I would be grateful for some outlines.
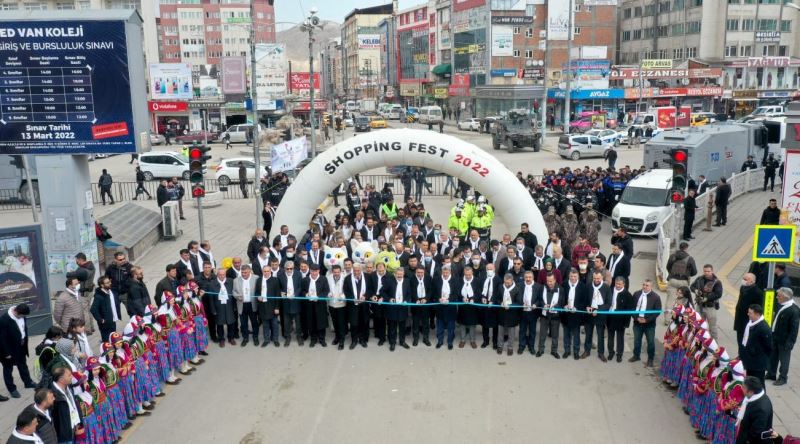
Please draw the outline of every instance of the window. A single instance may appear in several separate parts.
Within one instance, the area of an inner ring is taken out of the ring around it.
[[[754,29],[755,20],[753,19],[743,19],[742,22],[742,30],[745,31],[753,31]]]
[[[684,27],[683,23],[679,23],[677,24],[673,24],[671,28],[671,35],[675,36],[679,36],[684,34]]]
[[[729,19],[727,20],[726,29],[728,31],[738,31],[739,29],[740,20],[738,19]]]
[[[703,4],[703,0],[691,0],[690,6],[693,7],[701,7]]]
[[[740,4],[740,0],[728,0],[728,4]]]
[[[787,56],[788,54],[788,49],[786,45],[780,45],[778,48],[778,56]],[[784,68],[779,68],[779,70],[782,70]]]
[[[526,29],[525,35],[528,39],[529,38],[533,37],[533,28],[529,28],[531,27],[527,28]]]
[[[650,5],[645,5],[644,14],[644,16],[650,16],[655,15],[656,11],[656,5],[654,4],[648,4]]]
[[[660,37],[667,37],[669,33],[669,28],[666,24],[662,26],[658,26],[657,31],[657,36]]]
[[[531,4],[527,4],[526,7],[526,16],[531,17],[535,15],[535,5]]]
[[[533,50],[529,49],[528,49],[526,50],[525,51],[525,58],[532,58],[533,56]]]
[[[654,28],[646,28],[642,31],[644,31],[644,38],[647,39],[653,38],[654,32]]]
[[[688,28],[686,32],[688,34],[695,34],[700,33],[701,29],[701,22],[699,21],[696,21],[692,22],[688,22]]]
[[[791,32],[791,20],[781,20],[780,28],[781,32]]]
[[[626,19],[630,19],[632,15],[632,11],[631,8],[625,8],[623,12],[623,18]]]
[[[759,0],[759,3],[762,4],[777,4],[780,2],[777,0]]]
[[[683,48],[675,48],[677,49],[673,49],[673,59],[674,59],[678,60],[683,59]]]
[[[0,3],[0,10],[16,10],[18,9],[18,5],[15,3],[12,4]]]
[[[671,6],[669,1],[667,1],[659,4],[659,12],[661,13],[665,13],[670,12],[670,6]]]
[[[513,34],[515,34],[515,35],[520,33],[521,28],[519,27],[513,27]]]
[[[748,57],[752,56],[752,46],[748,45],[746,46],[742,46],[741,48],[740,55],[743,57]]]
[[[33,2],[29,2],[24,4],[24,9],[28,11],[47,10],[47,5],[43,3]]]
[[[76,5],[72,2],[59,2],[57,3],[56,4],[56,9],[59,10],[74,10]]]
[[[686,57],[689,58],[693,58],[697,57],[697,48],[695,47],[690,47],[692,48],[687,48],[686,53]]]
[[[576,3],[573,6],[573,11],[576,12],[581,12],[581,5]]]
[[[642,31],[641,29],[637,29],[633,31],[633,38],[634,40],[638,40],[642,38]]]
[[[513,57],[520,57],[520,50],[516,49],[514,49],[513,52]]]
[[[573,35],[580,35],[581,33],[581,27],[574,27],[573,30]]]
[[[672,10],[675,11],[680,11],[685,9],[685,0],[676,0],[673,2],[673,6]]]
[[[759,19],[758,24],[757,31],[777,31],[777,20],[773,19]]]
[[[630,41],[631,39],[631,31],[623,31],[622,34],[622,40],[625,41]]]
[[[766,45],[762,47],[762,56],[774,56],[775,54],[775,47],[772,45]]]
[[[730,46],[726,46],[725,53],[725,57],[737,57],[738,53],[737,52],[738,48],[735,44]]]

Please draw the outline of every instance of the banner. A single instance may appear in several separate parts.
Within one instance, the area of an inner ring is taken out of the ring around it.
[[[126,22],[121,20],[58,20],[30,21],[23,20],[0,22],[0,154],[46,154],[121,153],[137,151],[134,123],[134,97],[130,90],[136,82],[141,82],[141,110],[146,118],[144,83],[140,73],[138,79],[132,80],[130,69],[135,63],[132,56],[129,63]],[[110,124],[117,129],[111,132],[103,131]],[[141,48],[136,48],[141,59]],[[143,68],[140,61],[137,68]]]
[[[491,24],[504,25],[525,25],[532,24],[534,20],[534,16],[491,16]]]
[[[692,68],[690,69],[682,68],[680,69],[641,69],[641,76],[646,79],[669,78],[718,78],[722,76],[722,68]],[[635,79],[639,78],[639,68],[621,68],[613,67],[610,72],[610,80]]]
[[[23,303],[29,305],[31,309],[31,314],[29,318],[29,334],[33,335],[42,333],[51,325],[49,295],[41,228],[37,225],[0,229],[0,313],[6,313],[10,307]],[[40,317],[44,318],[41,323],[31,321]]]
[[[440,88],[438,87],[434,89],[434,98],[439,99],[446,99],[448,96],[448,88],[442,87]]]
[[[381,49],[381,41],[380,34],[358,34],[358,49]]]
[[[151,98],[155,100],[171,100],[180,99],[187,100],[193,98],[192,75],[192,64],[168,63],[150,64],[150,86]]]
[[[262,104],[266,104],[270,101],[282,98],[286,95],[287,87],[286,74],[288,70],[288,65],[286,57],[286,50],[284,44],[256,44],[255,48],[256,60],[256,94],[258,101],[258,110],[266,110]]]
[[[499,56],[513,56],[513,29],[511,26],[499,25],[492,26],[492,40],[491,55],[496,57]]]
[[[782,196],[781,205],[782,209],[781,224],[791,224],[800,226],[800,150],[791,149],[787,149],[785,154],[784,173],[784,179],[782,182]],[[786,140],[795,145],[798,134],[793,125],[787,125],[787,136]],[[800,251],[800,242],[796,242],[796,246],[795,263],[800,263],[800,255],[796,254]]]
[[[571,0],[547,0],[547,40],[568,40],[571,34],[569,29],[570,15],[571,13],[570,8]]]
[[[295,168],[304,160],[308,158],[308,145],[305,137],[302,137],[278,144],[272,146],[271,153],[271,169],[273,173],[291,170]]]
[[[673,59],[642,59],[639,66],[643,69],[673,69]]]
[[[244,57],[224,57],[220,59],[222,75],[222,88],[223,94],[245,94],[247,90],[246,85],[246,63]]]
[[[571,88],[576,89],[605,90],[609,88],[610,60],[574,60],[563,66],[564,70],[562,77],[566,77],[566,71],[571,70],[573,75],[571,84]]]
[[[449,88],[448,92],[450,96],[469,96],[470,82],[470,78],[469,74],[454,74],[452,77],[452,82]]]
[[[289,84],[291,92],[302,97],[308,97],[311,84],[309,72],[293,72],[289,79]],[[314,87],[315,97],[320,97],[320,74],[316,71],[314,74]]]

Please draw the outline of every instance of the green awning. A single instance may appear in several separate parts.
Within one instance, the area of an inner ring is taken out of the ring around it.
[[[447,63],[443,64],[436,65],[432,70],[432,73],[438,75],[443,75],[450,74],[451,70],[451,64]]]

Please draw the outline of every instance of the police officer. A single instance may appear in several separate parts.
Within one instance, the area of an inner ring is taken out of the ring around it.
[[[774,160],[774,154],[770,153],[767,159],[763,162],[764,172],[764,180],[763,191],[766,191],[768,181],[770,184],[770,191],[773,192],[774,190],[775,175],[779,164],[775,158]]]

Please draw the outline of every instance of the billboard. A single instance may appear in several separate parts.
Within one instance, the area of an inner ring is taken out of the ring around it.
[[[42,238],[41,227],[36,225],[0,229],[0,313],[6,313],[10,307],[23,303],[29,305],[31,309],[31,314],[29,318],[29,334],[33,335],[43,333],[51,324],[48,284]]]
[[[646,79],[667,78],[718,78],[722,76],[722,68],[680,68],[678,69],[641,69],[641,76]],[[611,80],[637,79],[640,75],[639,68],[611,68],[610,75]]]
[[[310,72],[293,72],[289,77],[289,82],[290,90],[295,94],[302,96],[308,96],[311,85],[310,76]],[[320,74],[315,72],[314,75],[314,87],[315,95],[319,98],[320,88]]]
[[[255,50],[256,60],[256,93],[259,105],[258,106],[259,110],[267,110],[263,107],[270,101],[285,97],[287,91],[286,74],[288,70],[288,65],[286,57],[286,50],[284,44],[256,44]]]
[[[800,191],[800,151],[793,149],[787,149],[785,155],[784,176],[785,180],[782,183],[782,198],[781,202],[782,210],[781,223],[800,226]],[[787,138],[793,145],[798,138],[796,130],[793,125],[787,125]],[[796,263],[800,263],[800,256],[796,253],[800,251],[800,242],[796,244],[797,250],[794,256]]]
[[[381,41],[380,34],[358,34],[358,44],[359,49],[380,49],[381,45]]]
[[[223,94],[242,94],[246,93],[246,63],[244,57],[221,57],[222,85]]]
[[[673,59],[643,59],[640,63],[640,68],[645,69],[673,69]]]
[[[571,0],[547,0],[547,40],[566,40],[570,37],[569,26],[571,10],[570,9]]]
[[[0,22],[0,154],[128,153],[138,150],[134,124],[146,123],[147,115],[144,90],[144,72],[136,72],[132,69],[142,70],[140,34],[132,31],[140,28],[140,23],[120,18],[114,20],[14,20]],[[134,51],[138,50],[139,60],[128,57],[129,41]],[[140,92],[133,95],[132,87]]]
[[[491,56],[513,56],[513,27],[504,25],[494,25],[492,28],[492,49]]]
[[[159,63],[150,65],[150,86],[151,98],[155,100],[187,100],[193,98],[192,75],[192,68],[191,64],[174,63]]]
[[[569,69],[567,64],[563,65],[564,71],[571,69],[573,74],[571,87],[574,88],[594,90],[607,90],[609,86],[610,60],[575,60],[570,62]]]

